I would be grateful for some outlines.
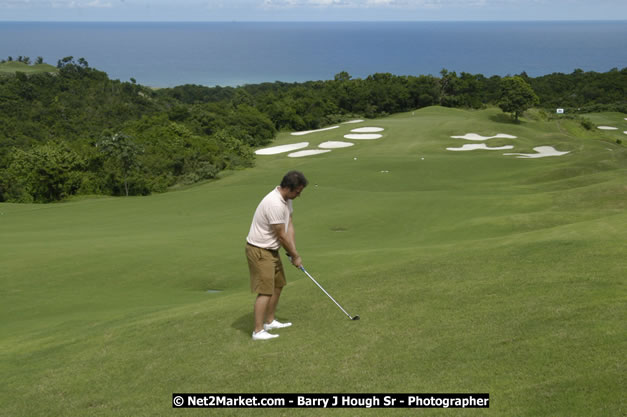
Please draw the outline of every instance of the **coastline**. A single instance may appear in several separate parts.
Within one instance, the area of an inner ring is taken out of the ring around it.
[[[45,62],[54,62],[66,56],[84,57],[92,67],[105,71],[111,78],[126,81],[134,77],[139,84],[164,88],[187,84],[228,87],[279,81],[289,83],[331,79],[344,70],[356,79],[377,73],[389,73],[397,75],[438,75],[444,67],[451,72],[503,76],[525,72],[530,76],[540,76],[556,72],[570,73],[577,69],[600,72],[627,67],[627,19],[616,20],[562,21],[398,21],[376,22],[361,21],[311,22],[0,22],[0,48],[7,56],[43,56]]]

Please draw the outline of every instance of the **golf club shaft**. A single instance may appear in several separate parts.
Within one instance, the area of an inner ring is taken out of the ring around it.
[[[341,310],[345,314],[352,320],[353,320],[353,318],[326,290],[309,274],[303,266],[299,267],[317,286],[335,303]]]

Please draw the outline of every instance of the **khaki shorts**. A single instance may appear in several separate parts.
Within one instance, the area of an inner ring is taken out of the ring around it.
[[[274,288],[283,288],[286,284],[286,279],[279,253],[279,251],[274,251],[260,248],[246,243],[246,253],[250,274],[251,292],[266,295],[272,295],[274,292]]]

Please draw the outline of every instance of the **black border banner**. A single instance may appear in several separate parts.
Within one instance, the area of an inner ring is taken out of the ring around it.
[[[489,408],[489,393],[390,393],[386,394],[378,393],[367,394],[361,393],[287,393],[281,394],[267,393],[172,393],[172,408]]]

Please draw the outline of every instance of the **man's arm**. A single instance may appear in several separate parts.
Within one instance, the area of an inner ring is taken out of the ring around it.
[[[275,224],[271,225],[273,230],[276,234],[279,240],[281,245],[287,252],[291,259],[292,264],[299,269],[302,265],[302,260],[296,249],[295,242],[295,232],[293,224],[291,214],[290,217],[287,230],[286,232],[284,224]]]

